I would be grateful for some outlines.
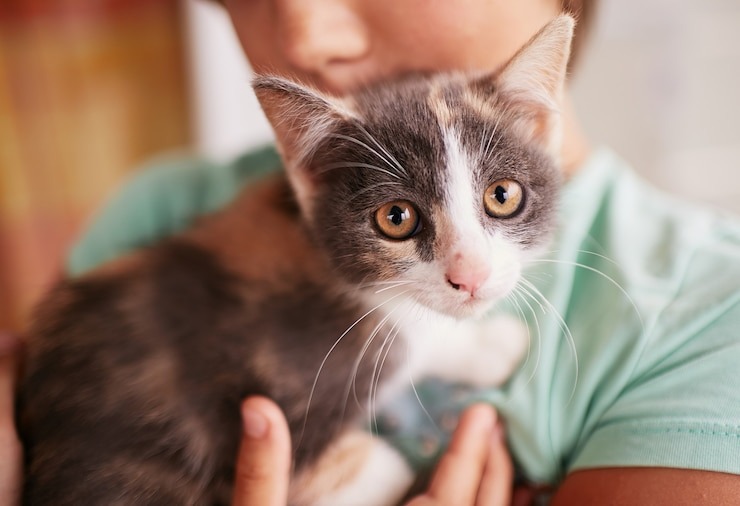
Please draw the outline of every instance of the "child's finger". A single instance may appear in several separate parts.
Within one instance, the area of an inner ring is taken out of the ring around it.
[[[242,440],[237,459],[236,478],[233,501],[233,506],[284,506],[287,502],[291,460],[291,445],[289,429],[283,414],[274,402],[262,397],[251,397],[242,404],[243,433]]]
[[[469,407],[462,415],[451,441],[450,446],[439,462],[428,491],[426,495],[439,504],[449,504],[470,505],[474,504],[489,454],[489,444],[496,418],[495,412],[491,406],[480,404]]]
[[[506,447],[502,424],[499,422],[494,430],[489,449],[487,464],[479,488],[476,506],[498,506],[510,504],[513,484],[513,466],[510,456]]]

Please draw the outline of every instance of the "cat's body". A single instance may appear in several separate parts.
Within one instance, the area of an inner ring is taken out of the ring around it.
[[[515,287],[525,258],[545,242],[553,221],[559,176],[554,156],[558,138],[549,107],[561,89],[573,21],[564,17],[549,25],[495,77],[452,75],[413,77],[366,90],[340,102],[278,78],[259,78],[254,86],[278,136],[287,172],[247,188],[228,208],[206,219],[181,236],[136,253],[77,280],[64,282],[41,305],[28,347],[27,370],[22,388],[21,419],[28,463],[24,499],[31,504],[228,504],[240,431],[239,404],[244,396],[259,394],[274,398],[288,416],[297,467],[290,496],[295,504],[381,504],[397,502],[412,477],[402,460],[382,443],[356,428],[363,416],[372,416],[373,402],[403,382],[397,379],[434,373],[479,384],[500,383],[512,369],[523,347],[524,332],[507,322],[472,322]]]
[[[229,503],[234,472],[233,464],[240,433],[239,404],[246,395],[261,394],[275,399],[287,413],[294,442],[304,435],[296,453],[298,468],[311,461],[341,429],[344,392],[351,368],[374,324],[372,316],[357,324],[335,349],[324,366],[333,373],[320,375],[309,413],[307,403],[317,371],[332,344],[362,313],[359,304],[331,284],[325,260],[316,257],[290,204],[285,181],[277,178],[251,187],[235,205],[258,211],[253,220],[239,220],[249,238],[239,246],[253,261],[232,268],[202,242],[233,214],[228,210],[206,222],[201,230],[138,254],[89,277],[63,284],[42,309],[29,353],[29,374],[25,382],[23,413],[30,468],[26,484],[26,498],[30,503],[89,504],[121,494],[126,504]],[[357,379],[358,396],[367,396],[371,361],[364,362]],[[344,417],[351,421],[357,406],[349,401]],[[174,490],[161,484],[177,475],[179,486]],[[54,455],[55,465],[43,464],[43,455]],[[44,465],[37,471],[33,468],[36,461]],[[68,441],[61,448],[59,437]]]

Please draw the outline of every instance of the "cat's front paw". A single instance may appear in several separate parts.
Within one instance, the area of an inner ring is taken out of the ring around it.
[[[409,465],[402,455],[387,442],[366,432],[350,431],[333,443],[310,468],[303,471],[291,482],[290,504],[306,506],[392,506],[398,504],[413,483],[415,475]]]
[[[528,332],[524,324],[510,316],[500,315],[488,320],[459,322],[450,326],[443,321],[436,325],[427,325],[423,332],[413,338],[413,358],[412,377],[416,380],[425,377],[437,377],[449,381],[469,384],[476,387],[497,386],[505,382],[520,362],[527,348],[528,342]]]

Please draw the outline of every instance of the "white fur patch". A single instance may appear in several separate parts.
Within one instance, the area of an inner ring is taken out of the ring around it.
[[[415,475],[400,453],[383,440],[377,439],[361,470],[354,480],[339,490],[316,502],[316,506],[389,506],[398,504],[413,483]]]
[[[484,232],[477,218],[477,210],[481,205],[481,199],[474,196],[471,175],[471,167],[474,162],[462,148],[457,132],[452,129],[445,129],[443,135],[448,164],[447,168],[449,177],[448,193],[449,197],[447,211],[458,235],[457,240],[472,245],[483,242]]]

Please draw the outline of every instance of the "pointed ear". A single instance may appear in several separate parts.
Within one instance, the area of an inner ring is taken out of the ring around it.
[[[252,85],[258,99],[276,135],[278,146],[286,164],[301,163],[310,154],[322,136],[327,133],[336,122],[348,119],[352,113],[337,99],[323,95],[305,86],[283,78],[274,76],[258,76],[253,79]]]
[[[324,136],[331,132],[339,122],[348,120],[353,115],[340,100],[325,96],[307,87],[283,78],[272,76],[256,76],[252,84],[257,97],[276,135],[278,149],[281,154],[285,168],[299,204],[303,211],[310,214],[319,176],[310,173],[310,158]]]
[[[541,143],[549,153],[558,160],[560,154],[562,131],[560,113],[575,22],[571,15],[561,15],[546,25],[522,48],[514,56],[495,77],[496,86],[505,102],[512,104],[515,115],[515,126],[526,139]]]

